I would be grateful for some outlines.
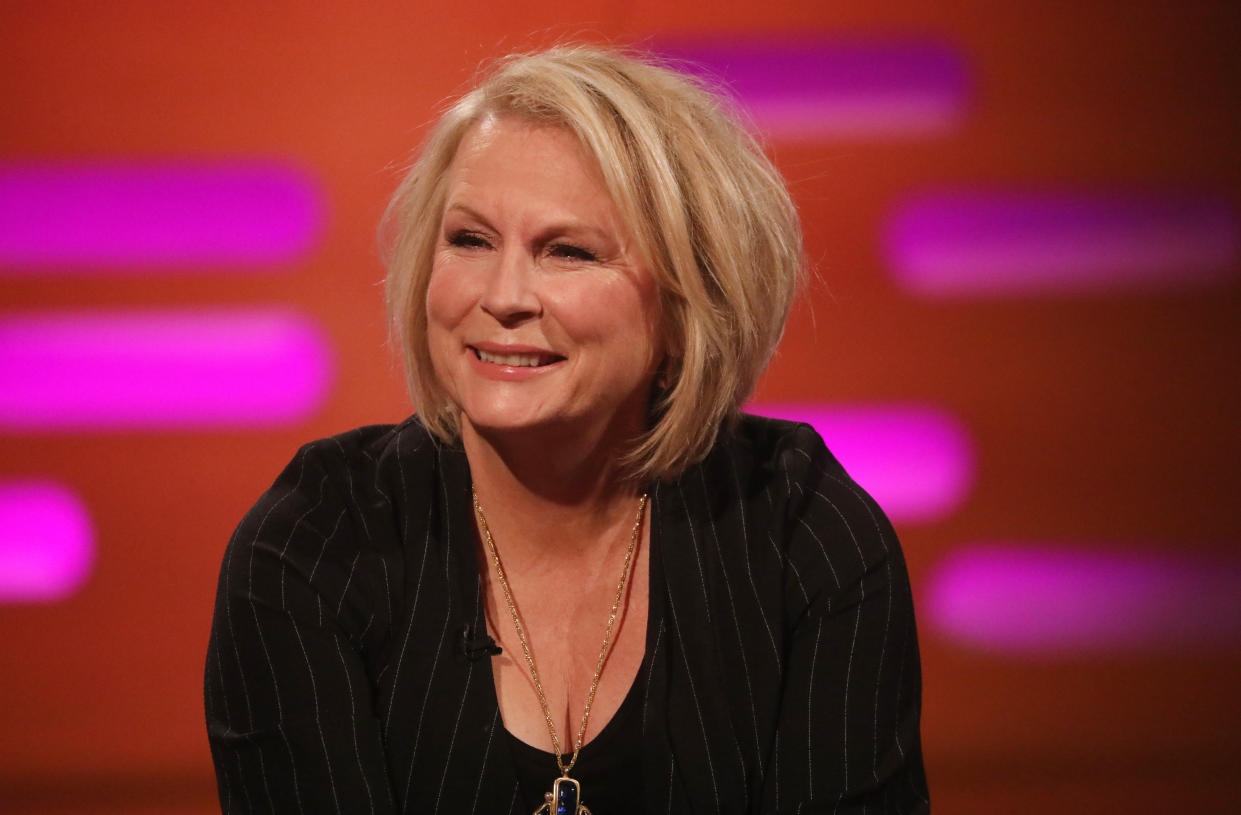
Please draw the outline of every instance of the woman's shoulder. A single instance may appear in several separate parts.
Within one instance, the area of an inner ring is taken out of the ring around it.
[[[238,524],[224,556],[221,585],[249,586],[248,593],[264,597],[280,608],[299,601],[309,608],[335,608],[349,631],[365,631],[370,612],[394,607],[395,576],[402,563],[406,526],[413,521],[425,523],[426,513],[413,506],[421,495],[431,501],[438,492],[428,489],[441,453],[440,446],[415,419],[392,425],[371,425],[304,443]]]
[[[786,492],[826,474],[837,479],[848,479],[847,473],[830,451],[823,439],[811,424],[750,414],[742,414],[737,422],[723,430],[705,465],[707,469],[718,468],[723,461],[739,475],[779,480]]]
[[[451,454],[456,450],[432,436],[414,415],[399,424],[372,424],[307,442],[301,446],[273,485],[273,489],[290,480],[304,488],[309,483],[304,474],[310,471],[325,479],[348,501],[369,503],[380,497],[393,505],[422,493],[439,470],[445,453]]]
[[[773,510],[771,521],[784,527],[788,540],[812,544],[789,547],[789,555],[821,559],[827,554],[831,560],[850,564],[864,572],[900,552],[895,533],[881,508],[863,487],[853,480],[814,427],[809,424],[744,414],[734,428],[722,437],[717,448],[735,472],[741,498],[761,490]]]
[[[304,443],[244,517],[238,529],[238,536],[260,539],[287,530],[290,535],[296,530],[298,539],[341,537],[358,531],[366,538],[375,538],[369,532],[377,523],[402,517],[418,495],[428,495],[443,452],[441,444],[413,417],[398,424],[379,424],[360,427]]]
[[[309,459],[321,467],[345,477],[357,472],[380,471],[392,467],[412,467],[418,464],[431,461],[436,457],[438,443],[414,415],[399,424],[377,424],[367,425],[307,442],[300,447],[289,466],[293,466],[303,459]]]

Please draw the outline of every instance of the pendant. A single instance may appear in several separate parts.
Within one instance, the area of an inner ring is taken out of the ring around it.
[[[545,794],[545,802],[531,815],[540,815],[545,812],[549,815],[592,815],[589,809],[581,803],[581,787],[578,781],[565,775],[554,781],[552,791]]]

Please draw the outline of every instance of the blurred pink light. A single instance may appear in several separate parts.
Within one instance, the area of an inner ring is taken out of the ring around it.
[[[215,272],[222,266],[250,267],[295,260],[305,255],[321,234],[324,217],[321,193],[310,177],[280,162],[235,161],[210,163],[132,162],[34,164],[0,166],[0,275],[61,272],[76,273],[98,268],[112,274],[172,267],[200,267]]]
[[[1016,194],[955,193],[923,196],[899,208],[885,226],[884,239],[888,262],[900,282],[911,291],[930,296],[1000,296],[1063,291],[1070,292],[1180,288],[1216,285],[1237,278],[1241,245],[1236,212],[1223,201],[1201,196],[1020,195]]]
[[[0,603],[52,602],[63,599],[78,590],[89,576],[94,558],[93,534],[88,513],[80,499],[66,487],[51,481],[0,481]]]
[[[867,40],[840,38],[809,39],[802,36],[779,38],[767,37],[665,42],[657,50],[680,66],[711,81],[722,81],[763,130],[784,138],[839,139],[935,135],[953,129],[963,116],[971,92],[967,66],[958,50],[940,41],[898,38]]]
[[[960,548],[937,567],[928,582],[923,597],[931,628],[965,645],[1000,652],[1087,654],[1140,649],[1172,649],[1241,641],[1241,560],[1054,545],[1014,544],[984,544]]]
[[[15,315],[0,320],[0,429],[11,431],[83,429],[137,429],[266,426],[294,423],[311,415],[324,400],[330,380],[329,342],[312,320],[291,310],[250,308],[246,309],[135,311],[86,311]]]
[[[894,521],[927,522],[943,519],[957,509],[968,495],[973,482],[975,456],[967,433],[955,419],[938,409],[922,406],[832,407],[814,404],[758,404],[747,406],[746,412],[809,423],[816,429],[854,481],[867,490]]]

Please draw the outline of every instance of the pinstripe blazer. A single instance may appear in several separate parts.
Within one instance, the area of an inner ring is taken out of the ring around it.
[[[206,667],[205,710],[222,808],[227,813],[518,813],[516,777],[502,728],[489,660],[467,652],[462,637],[485,629],[467,461],[461,448],[436,443],[413,417],[400,425],[367,427],[306,445],[242,521],[224,554]],[[908,577],[895,535],[879,508],[844,472],[812,429],[804,425],[746,416],[698,466],[651,488],[651,583],[642,713],[646,810],[653,813],[898,813],[930,810],[919,744],[920,668]],[[607,812],[606,802],[592,800],[597,815]]]

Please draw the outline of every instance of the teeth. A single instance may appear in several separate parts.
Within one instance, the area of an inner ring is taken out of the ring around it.
[[[539,367],[551,360],[544,355],[536,354],[496,354],[479,349],[475,349],[477,355],[480,360],[489,363],[517,367]]]

